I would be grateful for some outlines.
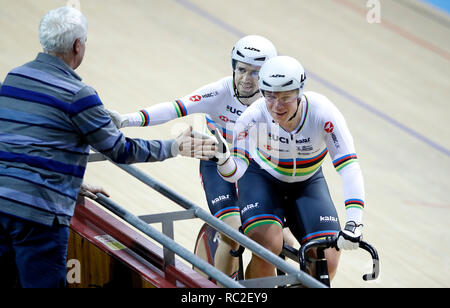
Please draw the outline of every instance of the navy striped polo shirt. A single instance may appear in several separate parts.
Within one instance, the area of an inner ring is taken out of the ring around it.
[[[153,141],[126,138],[114,125],[95,90],[83,83],[75,71],[59,58],[40,52],[35,60],[10,71],[0,89],[0,212],[50,226],[56,222],[67,226],[73,214],[77,196],[81,186],[86,167],[91,146],[116,162],[129,164],[138,162],[159,161],[171,157],[170,148],[173,141]]]

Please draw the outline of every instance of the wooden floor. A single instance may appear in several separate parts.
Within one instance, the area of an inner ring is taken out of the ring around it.
[[[366,208],[364,216],[364,238],[377,248],[381,259],[381,276],[376,282],[362,282],[361,275],[372,270],[369,256],[363,252],[344,252],[333,285],[339,287],[450,287],[450,203],[450,131],[448,127],[450,90],[450,17],[431,8],[417,0],[384,0],[381,4],[381,22],[371,24],[365,19],[369,9],[361,0],[286,0],[282,1],[266,0],[145,0],[121,1],[81,0],[81,8],[89,21],[89,33],[85,60],[77,72],[97,90],[106,107],[126,113],[163,101],[172,100],[231,73],[230,52],[233,45],[243,34],[261,34],[273,41],[280,53],[292,56],[300,60],[308,71],[307,89],[319,92],[329,97],[343,113],[353,134],[365,180],[366,194]],[[46,11],[66,4],[65,0],[0,0],[0,80],[11,69],[33,59],[40,50],[37,32],[39,21]],[[138,215],[179,210],[179,206],[170,202],[109,163],[94,163],[88,166],[86,181],[106,187],[113,199]],[[207,208],[198,175],[198,162],[192,159],[177,158],[160,163],[142,164],[138,167],[202,207]],[[202,116],[198,115],[152,128],[128,128],[123,131],[129,136],[153,139],[174,137],[188,122],[200,130],[203,126]],[[342,221],[345,215],[341,181],[328,158],[323,168]],[[202,222],[192,220],[177,223],[175,239],[191,249]]]

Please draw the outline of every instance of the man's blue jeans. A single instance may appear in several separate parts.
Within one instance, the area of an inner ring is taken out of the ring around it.
[[[66,282],[66,260],[69,232],[69,227],[60,225],[47,226],[24,220],[6,214],[0,213],[0,287],[11,287],[16,286],[17,279],[23,288],[53,288],[64,287]]]

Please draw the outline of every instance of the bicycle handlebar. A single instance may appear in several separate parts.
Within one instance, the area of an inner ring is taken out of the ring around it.
[[[337,248],[337,236],[333,236],[331,237],[327,237],[323,239],[310,241],[303,245],[301,247],[299,251],[299,259],[300,267],[302,271],[306,271],[306,263],[305,252],[314,247],[321,247],[325,249],[328,248]],[[359,245],[360,248],[369,252],[372,258],[373,264],[373,269],[372,273],[363,275],[362,279],[365,281],[378,279],[379,273],[379,261],[378,254],[375,248],[366,242],[360,240]]]
[[[379,259],[378,254],[375,248],[366,242],[360,240],[359,247],[366,251],[370,253],[371,257],[372,257],[373,265],[372,273],[363,275],[363,280],[365,281],[374,280],[378,278],[379,274]]]

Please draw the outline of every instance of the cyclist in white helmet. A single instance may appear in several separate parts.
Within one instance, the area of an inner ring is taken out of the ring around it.
[[[220,136],[216,135],[220,143],[218,147],[223,152],[215,154],[220,158],[217,163],[219,172],[226,181],[239,183],[239,201],[243,232],[251,238],[276,254],[281,252],[283,239],[282,228],[287,225],[300,243],[330,235],[338,235],[338,247],[344,249],[356,249],[361,238],[362,215],[364,206],[364,194],[363,179],[352,138],[344,118],[333,103],[323,95],[310,91],[304,92],[306,74],[301,64],[293,58],[286,56],[280,56],[269,59],[262,67],[259,74],[259,87],[264,97],[253,103],[241,116],[235,126],[232,151],[228,149]],[[338,216],[322,173],[321,166],[328,152],[335,167],[342,179],[346,211],[345,229],[341,231]],[[252,278],[275,275],[274,267],[254,254],[246,270],[246,278]],[[334,278],[340,254],[336,249],[327,249],[325,252],[328,263],[330,278]]]
[[[119,128],[131,126],[145,126],[161,124],[174,119],[196,113],[202,113],[206,115],[206,121],[207,133],[213,132],[217,129],[226,141],[231,143],[234,124],[245,109],[261,96],[258,87],[258,75],[261,65],[268,59],[277,55],[276,47],[267,39],[257,35],[251,35],[241,38],[232,49],[232,63],[233,75],[204,86],[185,96],[172,102],[167,102],[154,105],[134,113],[121,115],[114,111],[110,111],[111,117]],[[237,197],[235,185],[224,180],[217,174],[216,162],[200,161],[200,174],[210,211],[215,216],[236,229],[240,228],[239,208],[236,203]],[[219,245],[216,253],[214,263],[216,267],[231,276],[235,275],[238,267],[237,258],[232,258],[229,252],[231,248],[237,249],[238,245],[222,235],[222,240]]]

